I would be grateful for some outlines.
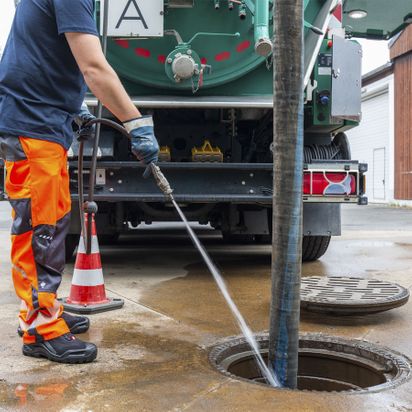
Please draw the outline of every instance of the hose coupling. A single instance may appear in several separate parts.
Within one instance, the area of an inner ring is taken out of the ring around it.
[[[173,190],[170,185],[166,178],[163,174],[160,169],[156,164],[152,163],[151,162],[150,167],[153,175],[155,179],[156,183],[159,188],[164,194],[167,197],[171,197]]]

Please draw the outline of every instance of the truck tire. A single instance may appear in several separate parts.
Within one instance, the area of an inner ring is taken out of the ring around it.
[[[75,250],[78,245],[79,241],[79,235],[75,234],[69,234],[66,236],[65,243],[65,254],[66,262],[69,262],[73,260],[73,255]]]
[[[302,261],[305,262],[315,261],[325,254],[328,248],[332,236],[303,236],[302,245]]]

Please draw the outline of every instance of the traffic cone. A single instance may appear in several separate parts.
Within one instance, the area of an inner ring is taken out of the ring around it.
[[[92,231],[91,254],[86,254],[83,232],[81,235],[77,252],[71,288],[69,297],[63,300],[65,310],[69,312],[84,314],[92,314],[121,308],[124,304],[123,299],[111,299],[106,296],[103,273],[95,223],[94,214],[92,216]],[[87,212],[84,217],[87,224]]]

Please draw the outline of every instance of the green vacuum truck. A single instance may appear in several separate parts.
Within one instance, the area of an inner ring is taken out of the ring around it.
[[[107,56],[137,107],[154,117],[156,134],[161,146],[161,167],[175,191],[175,196],[189,220],[210,226],[222,233],[224,239],[233,242],[270,242],[272,207],[273,77],[272,62],[273,2],[269,0],[105,0],[109,2]],[[412,21],[412,4],[410,0],[304,0],[305,52],[304,56],[305,76],[304,118],[303,261],[316,260],[326,252],[331,238],[341,233],[340,208],[343,203],[365,204],[365,174],[368,166],[352,159],[346,132],[361,122],[361,70],[362,50],[355,38],[390,39]],[[122,233],[156,221],[179,221],[178,217],[159,191],[153,180],[142,178],[143,168],[136,162],[126,139],[113,130],[103,127],[99,144],[94,196],[99,206],[97,222],[100,239],[113,241]],[[74,203],[71,229],[66,241],[67,255],[72,255],[79,238],[80,226],[78,209],[76,205],[78,189],[78,142],[69,150],[71,187]],[[85,148],[85,177],[90,171],[91,145]],[[88,95],[86,101],[91,110],[98,105],[94,96]],[[104,6],[98,3],[96,19],[102,21],[100,11]],[[285,181],[284,186],[294,183]]]

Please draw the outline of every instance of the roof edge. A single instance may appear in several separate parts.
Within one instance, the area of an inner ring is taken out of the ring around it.
[[[368,85],[391,75],[393,72],[394,63],[390,61],[385,64],[363,75],[362,80],[362,86],[366,86]]]

